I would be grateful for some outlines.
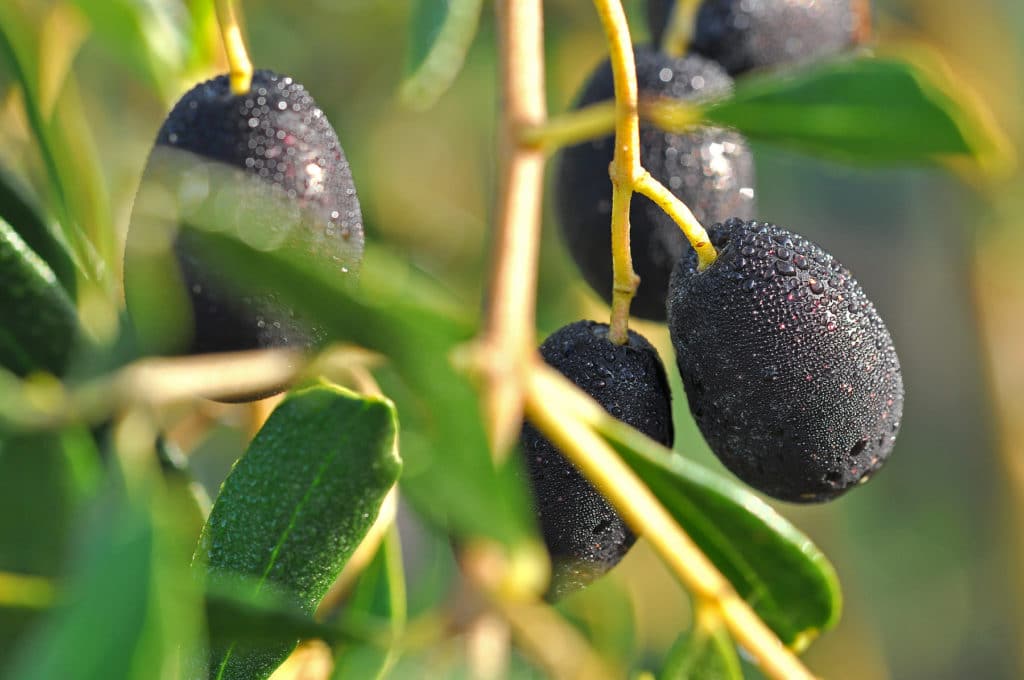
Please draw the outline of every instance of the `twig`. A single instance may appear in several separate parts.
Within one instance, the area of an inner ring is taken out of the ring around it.
[[[687,589],[699,599],[712,603],[720,612],[735,640],[758,660],[763,671],[773,678],[796,680],[814,677],[737,593],[729,582],[677,523],[638,476],[592,428],[594,419],[611,418],[600,406],[561,375],[538,361],[531,372],[526,405],[528,417],[600,491],[616,509],[637,535],[645,537]],[[559,413],[555,414],[549,404],[559,404]]]
[[[534,345],[535,305],[544,163],[543,150],[519,143],[521,129],[542,123],[546,117],[541,0],[497,0],[496,5],[502,90],[499,157],[504,161],[500,173],[486,322],[480,346],[482,360],[478,362],[483,378],[483,411],[492,450],[497,461],[504,458],[518,434],[522,418],[526,360]]]
[[[344,345],[326,350],[322,355],[310,359],[295,351],[280,349],[169,358],[149,358],[132,363],[116,372],[69,389],[53,379],[30,378],[23,381],[0,371],[0,419],[19,429],[46,429],[80,421],[95,423],[129,407],[158,409],[199,398],[230,399],[284,388],[305,376],[334,375],[347,363],[377,362],[378,355],[359,348]]]

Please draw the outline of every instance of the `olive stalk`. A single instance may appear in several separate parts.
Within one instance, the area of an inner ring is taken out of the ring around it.
[[[241,28],[234,7],[234,0],[214,0],[216,13],[229,65],[230,88],[233,94],[241,96],[249,92],[253,74],[253,66],[249,58],[242,34]]]

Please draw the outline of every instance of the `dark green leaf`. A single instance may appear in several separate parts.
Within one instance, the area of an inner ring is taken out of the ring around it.
[[[738,85],[734,96],[710,106],[704,111],[706,120],[736,128],[751,138],[857,162],[931,162],[949,156],[985,156],[1001,150],[1002,136],[968,99],[932,73],[906,62],[888,59],[864,58],[832,62],[814,69],[747,79]]]
[[[0,219],[5,219],[31,249],[49,266],[73,300],[76,292],[76,269],[63,241],[56,236],[26,187],[4,168],[0,167]]]
[[[0,281],[4,281],[4,293],[0,298],[0,318],[4,319],[0,332],[0,363],[18,373],[24,374],[32,370],[45,370],[60,375],[64,370],[78,335],[78,317],[74,306],[50,269],[6,222],[0,217]]]
[[[719,625],[709,629],[698,624],[692,630],[682,635],[673,646],[659,675],[659,680],[743,680],[742,671],[735,647],[726,629]]]
[[[410,107],[421,110],[431,107],[450,86],[461,69],[476,32],[483,4],[481,0],[417,0],[413,13],[407,63],[407,77],[402,87],[402,99]]]
[[[671,452],[621,422],[609,419],[599,428],[695,542],[729,580],[737,591],[784,642],[795,649],[803,649],[820,631],[833,626],[840,616],[841,596],[835,571],[827,559],[813,543],[760,498],[689,460]]]
[[[401,548],[397,527],[393,525],[379,548],[373,560],[360,576],[352,593],[346,602],[340,619],[356,628],[365,628],[381,621],[386,622],[392,636],[396,638],[404,627],[406,616],[405,582],[402,563]],[[335,657],[334,680],[370,680],[383,677],[394,662],[396,650],[367,644],[348,643],[341,646]]]
[[[267,647],[278,646],[293,646],[296,639],[319,638],[329,642],[346,639],[347,635],[342,628],[317,622],[289,597],[266,587],[257,588],[258,583],[251,579],[243,579],[233,582],[222,579],[218,582],[209,582],[206,594],[207,629],[211,643],[214,647],[228,645],[235,641]]]
[[[62,433],[54,432],[6,437],[0,441],[0,571],[54,577],[64,573],[70,527],[78,506],[94,490],[99,474],[99,457],[91,438],[87,432],[75,429]]]
[[[339,388],[321,385],[290,394],[276,409],[224,483],[203,532],[198,556],[205,560],[211,581],[248,575],[257,579],[256,588],[271,587],[306,614],[312,614],[343,566],[371,526],[389,489],[396,482],[401,466],[395,447],[396,426],[394,408],[384,399],[362,396]],[[211,678],[266,678],[287,656],[298,640],[272,647],[237,642],[213,647],[210,670]]]

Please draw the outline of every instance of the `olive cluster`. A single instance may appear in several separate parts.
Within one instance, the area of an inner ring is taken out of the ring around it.
[[[667,322],[690,409],[710,448],[730,471],[761,492],[788,502],[826,502],[865,481],[889,458],[900,424],[904,393],[899,362],[886,326],[852,274],[820,245],[774,224],[756,219],[754,163],[747,140],[734,131],[704,125],[678,135],[641,123],[640,160],[645,169],[687,205],[708,231],[718,259],[703,271],[678,226],[649,199],[635,194],[630,211],[632,263],[641,280],[631,311],[640,317]],[[859,42],[868,23],[869,3],[855,0],[704,0],[697,10],[690,53],[674,58],[649,45],[635,48],[639,95],[699,103],[730,95],[734,79],[756,69],[777,69],[838,54]],[[614,566],[634,542],[633,534],[606,501],[549,442],[527,425],[520,440],[542,530],[555,567],[554,595],[581,586]],[[673,443],[669,390],[660,357],[646,340],[632,332],[625,345],[612,344],[605,325],[578,321],[557,331],[540,347],[543,358],[598,401],[610,413],[668,447]],[[568,249],[589,285],[609,302],[613,291],[610,232],[612,189],[608,173],[616,142],[611,135],[564,149],[557,158],[555,210]],[[606,61],[589,77],[574,105],[580,107],[614,98],[611,66]],[[660,40],[672,13],[672,0],[648,0],[651,34]]]

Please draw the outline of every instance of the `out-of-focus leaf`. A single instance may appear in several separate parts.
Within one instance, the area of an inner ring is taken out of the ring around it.
[[[99,43],[113,52],[120,62],[130,66],[155,89],[167,99],[177,88],[177,82],[190,55],[194,27],[186,6],[179,0],[75,0],[75,5],[87,18]]]
[[[48,265],[73,300],[76,290],[76,269],[63,240],[58,238],[48,224],[36,202],[31,198],[27,188],[5,169],[0,166],[0,219],[5,219],[31,249]]]
[[[73,520],[82,503],[94,490],[98,475],[98,454],[87,432],[75,429],[61,433],[51,432],[33,435],[11,436],[0,439],[0,571],[19,576],[54,578],[64,573],[71,543],[70,537]],[[0,595],[0,669],[38,614],[38,608],[22,601],[8,602]]]
[[[822,552],[805,536],[760,498],[689,460],[672,453],[644,435],[614,419],[608,419],[599,426],[601,433],[620,453],[683,528],[759,615],[787,645],[801,651],[821,631],[835,624],[841,614],[841,596],[836,572]]]
[[[708,629],[698,624],[692,630],[680,636],[670,651],[659,675],[659,680],[743,680],[743,674],[734,644],[723,625]]]
[[[393,637],[397,637],[404,627],[406,618],[406,595],[400,542],[397,527],[393,525],[379,548],[372,562],[360,576],[339,618],[356,628],[364,628],[379,622],[385,622]],[[348,643],[341,646],[335,657],[334,680],[371,680],[384,677],[395,660],[396,652],[394,648],[383,648],[367,644]]]
[[[444,302],[452,297],[431,280],[372,246],[367,248],[357,290],[338,274],[336,263],[316,258],[314,248],[295,247],[288,241],[275,250],[245,241],[245,235],[219,224],[201,224],[193,212],[183,232],[212,267],[232,273],[243,290],[274,295],[298,315],[312,320],[325,331],[325,340],[349,341],[388,356],[390,369],[381,377],[386,393],[393,397],[401,412],[403,457],[406,463],[402,484],[406,498],[434,523],[459,535],[485,535],[509,546],[531,537],[529,506],[521,483],[514,473],[515,460],[498,468],[491,462],[487,440],[479,416],[475,390],[464,375],[454,369],[449,358],[455,349],[472,338],[473,328],[457,305]],[[163,313],[136,315],[139,337],[165,337],[167,309],[188,303],[186,294],[172,283],[177,267],[169,247],[163,252],[149,251],[146,271],[169,272],[166,277],[126,282],[126,297],[160,302],[147,307]],[[214,198],[234,179],[207,166],[204,181]],[[166,223],[175,206],[161,205],[152,219],[155,227]],[[299,222],[290,229],[316,231],[323,226]],[[167,163],[194,164],[194,160],[184,155]]]
[[[197,558],[205,561],[210,579],[255,576],[257,590],[267,585],[311,616],[343,566],[371,526],[389,489],[397,479],[401,466],[395,447],[396,425],[394,407],[382,398],[362,396],[337,387],[320,385],[293,392],[276,409],[224,483],[203,532]],[[266,678],[282,662],[298,641],[268,647],[240,641],[212,646],[210,676],[218,678]]]
[[[908,62],[890,59],[863,58],[831,62],[809,70],[753,77],[738,85],[734,96],[706,107],[705,120],[736,128],[750,138],[861,163],[932,162],[952,156],[985,156],[1010,153],[1009,143],[987,116],[947,82]]]
[[[429,109],[451,85],[461,69],[476,32],[483,4],[481,0],[417,0],[412,16],[411,32],[408,44],[407,76],[401,90],[402,103],[416,110]]]
[[[51,206],[76,261],[82,265],[89,277],[97,281],[106,281],[107,272],[96,252],[112,263],[114,238],[110,225],[109,198],[104,189],[95,147],[81,105],[73,75],[67,76],[58,91],[48,96],[57,97],[51,116],[47,116],[42,107],[43,96],[41,78],[48,55],[39,51],[40,28],[24,14],[17,3],[0,2],[0,62],[6,63],[22,88],[25,111],[47,174]],[[43,27],[50,26],[44,20]]]
[[[347,638],[346,632],[340,627],[317,622],[288,596],[266,587],[258,588],[258,581],[250,578],[233,581],[222,579],[207,584],[206,599],[206,611],[208,635],[213,646],[228,646],[233,642],[243,642],[249,644],[269,647],[294,645],[295,640],[302,638],[319,638],[329,642],[336,642]]]
[[[145,493],[130,494],[114,483],[104,498],[89,516],[88,528],[77,544],[79,549],[70,577],[60,592],[58,604],[40,623],[2,677],[21,680],[49,679],[76,680],[166,677],[180,662],[178,650],[193,643],[201,599],[188,573],[187,555],[173,525],[173,506],[164,505],[165,494],[156,487]]]
[[[5,221],[0,217],[0,279],[5,286],[0,299],[0,363],[20,374],[42,369],[59,375],[64,371],[79,334],[76,309],[52,271]]]

